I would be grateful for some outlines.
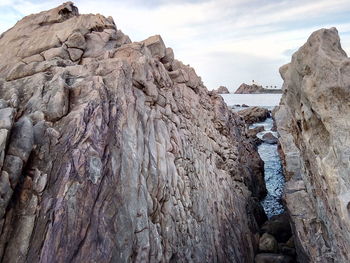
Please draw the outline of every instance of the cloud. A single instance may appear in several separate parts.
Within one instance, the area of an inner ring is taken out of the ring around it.
[[[81,13],[100,13],[106,16],[113,16],[117,27],[130,36],[132,40],[137,41],[142,40],[153,34],[161,34],[166,44],[174,49],[176,57],[187,64],[191,64],[202,77],[209,89],[215,88],[220,85],[226,85],[233,90],[242,82],[249,82],[253,79],[265,85],[280,85],[281,81],[278,71],[279,67],[289,61],[292,53],[305,42],[310,34],[319,28],[336,26],[340,34],[343,46],[349,54],[350,48],[350,25],[347,21],[350,10],[350,2],[346,0],[286,0],[282,1],[268,0],[175,0],[171,1],[161,0],[142,1],[138,0],[121,1],[105,0],[76,0],[75,2]],[[6,30],[11,20],[13,25],[19,17],[51,8],[58,5],[62,1],[16,0],[1,0],[0,9],[9,5],[15,11],[5,19],[0,15],[0,31]]]

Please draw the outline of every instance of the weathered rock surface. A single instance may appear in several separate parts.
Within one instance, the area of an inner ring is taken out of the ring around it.
[[[230,93],[228,89],[226,89],[228,88],[224,86],[220,86],[219,88],[215,90],[217,93],[222,94],[229,94]]]
[[[115,26],[113,19],[97,15],[79,15],[78,9],[69,2],[54,9],[24,18],[0,37],[0,167],[0,258],[5,262],[253,262],[259,239],[258,226],[263,223],[262,215],[254,215],[259,205],[258,201],[266,192],[263,179],[262,162],[253,144],[247,138],[245,125],[240,116],[230,110],[220,96],[208,92],[194,70],[174,58],[173,51],[165,46],[160,36],[155,36],[135,44]]]
[[[249,107],[249,108],[242,110],[238,111],[237,113],[241,116],[242,116],[246,123],[249,124],[253,124],[253,123],[265,121],[270,115],[269,110],[265,108],[259,107]]]
[[[285,198],[291,217],[298,255],[300,262],[337,262],[341,263],[350,262],[349,250],[350,246],[350,167],[350,138],[349,134],[350,126],[350,60],[342,49],[336,28],[318,30],[312,34],[304,45],[293,55],[291,63],[282,67],[280,71],[284,81],[283,87],[284,91],[280,107],[275,113],[275,117],[280,138],[280,142],[285,164],[284,168],[289,180],[286,185]]]
[[[255,263],[292,263],[295,261],[289,256],[280,254],[266,253],[260,253],[262,254],[257,254],[255,258]]]

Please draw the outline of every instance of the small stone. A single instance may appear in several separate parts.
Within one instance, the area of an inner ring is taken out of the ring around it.
[[[271,144],[276,144],[278,143],[278,139],[270,132],[267,133],[266,133],[262,136],[262,140],[266,143]]]
[[[260,237],[259,244],[259,250],[263,252],[275,252],[275,254],[278,250],[278,244],[276,240],[272,235],[265,233]]]
[[[72,61],[78,61],[82,56],[84,52],[83,51],[83,50],[76,48],[68,48],[68,50],[70,57]]]

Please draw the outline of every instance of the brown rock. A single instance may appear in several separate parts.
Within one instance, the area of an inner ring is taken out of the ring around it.
[[[270,132],[267,133],[266,133],[262,136],[262,140],[267,143],[272,144],[276,144],[278,143],[278,139]]]
[[[239,115],[230,110],[219,95],[208,92],[194,69],[173,58],[173,51],[166,47],[160,36],[154,36],[142,42],[134,43],[115,26],[113,19],[97,15],[79,15],[76,7],[69,2],[51,10],[23,18],[15,27],[5,32],[0,39],[0,98],[3,102],[0,110],[1,138],[1,160],[4,159],[0,180],[0,258],[6,262],[253,262],[258,243],[258,227],[263,221],[257,200],[266,193],[262,169],[263,163],[251,141],[247,139],[246,126]],[[249,206],[252,199],[257,203],[255,209]]]
[[[349,66],[350,60],[342,48],[336,28],[318,30],[312,34],[304,45],[294,54],[290,63],[280,68],[280,72],[284,80],[281,104],[275,115],[278,131],[281,137],[281,148],[283,152],[285,167],[289,180],[286,186],[286,203],[291,215],[296,249],[301,262],[350,262],[349,248],[350,240],[350,221],[349,204],[350,200],[349,164],[349,147],[348,132],[350,128],[349,117],[350,107],[349,100],[350,70]]]
[[[247,124],[252,124],[257,122],[261,122],[265,120],[270,116],[269,112],[266,108],[258,107],[250,107],[250,108],[239,111],[238,112],[239,115],[243,117],[243,118]]]
[[[260,237],[259,244],[259,250],[262,252],[270,252],[274,253],[278,252],[278,244],[276,240],[272,235],[265,233]]]

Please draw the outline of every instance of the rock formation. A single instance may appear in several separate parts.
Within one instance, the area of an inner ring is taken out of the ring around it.
[[[244,119],[247,124],[253,124],[253,123],[265,121],[270,115],[269,110],[265,108],[259,107],[249,107],[249,108],[242,110],[238,111],[237,113]]]
[[[245,125],[240,116],[231,111],[217,94],[208,92],[194,70],[175,59],[171,48],[166,48],[160,36],[153,36],[141,42],[133,42],[117,28],[112,19],[97,15],[80,15],[74,5],[69,2],[54,9],[25,17],[12,28],[0,36],[0,169],[0,257],[3,262],[252,262],[258,247],[258,226],[261,216],[256,217],[253,210],[259,207],[258,199],[266,193],[262,172],[262,162],[250,140],[246,140]]]
[[[270,94],[270,93],[274,94],[278,94],[282,93],[282,90],[280,89],[275,88],[275,89],[270,88],[272,89],[263,88],[262,86],[254,84],[250,85],[244,83],[239,86],[239,88],[233,93],[238,94]]]
[[[229,94],[230,93],[228,89],[226,89],[228,88],[224,86],[220,86],[219,88],[215,90],[218,94]]]
[[[263,87],[259,85],[254,84],[250,85],[246,84],[247,83],[242,83],[239,87],[234,93],[237,94],[248,94],[261,93],[261,92],[263,89]]]
[[[284,168],[288,181],[286,185],[285,198],[291,217],[300,262],[320,262],[324,263],[333,262],[341,263],[350,262],[350,256],[349,252],[350,242],[350,140],[349,132],[350,128],[349,116],[350,108],[350,60],[342,49],[336,28],[318,30],[312,34],[304,45],[293,55],[291,63],[281,67],[280,72],[284,80],[284,92],[280,107],[275,113],[275,118],[280,136],[280,143],[284,158]]]

